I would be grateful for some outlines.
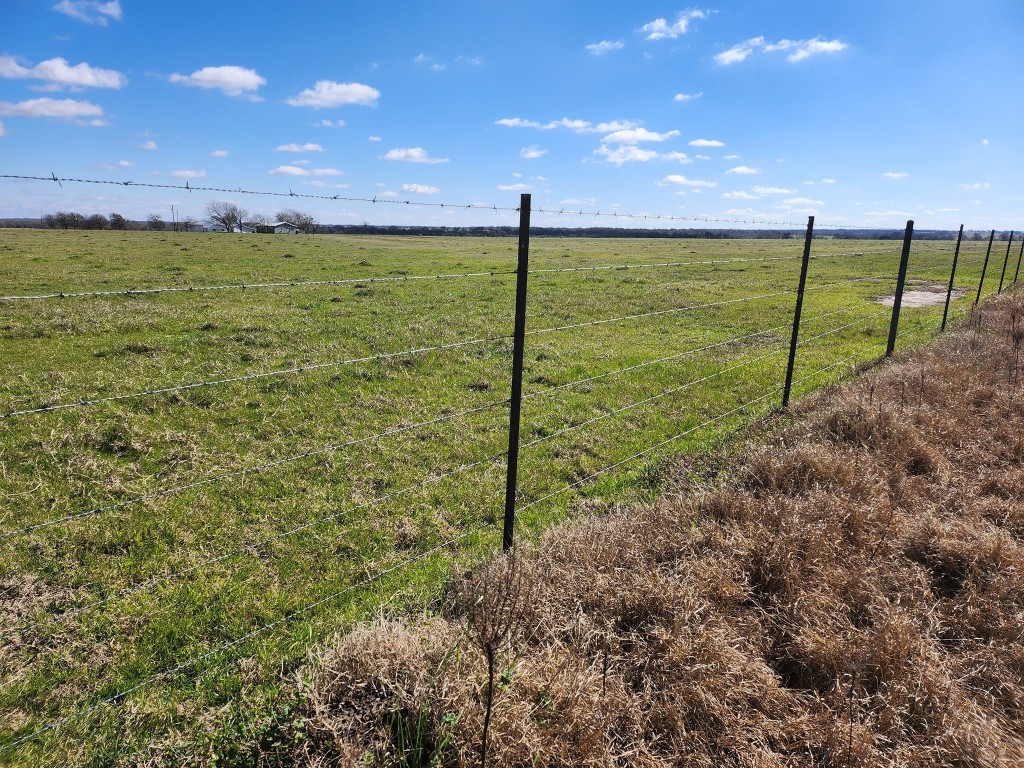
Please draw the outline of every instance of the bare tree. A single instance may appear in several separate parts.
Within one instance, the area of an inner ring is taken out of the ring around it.
[[[164,231],[166,228],[166,222],[157,214],[150,214],[147,218],[147,229],[154,231]]]
[[[244,221],[248,218],[249,212],[245,209],[232,202],[226,201],[215,201],[209,203],[206,207],[205,212],[207,217],[212,221],[221,225],[229,231],[233,231]]]
[[[124,216],[118,213],[111,213],[109,220],[111,229],[116,230],[127,230],[129,227],[129,222]]]
[[[186,216],[178,221],[183,228],[183,231],[189,232],[196,228],[197,222],[195,218],[191,216]]]
[[[286,208],[277,213],[278,220],[292,224],[305,234],[314,234],[319,222],[310,214],[290,208]]]

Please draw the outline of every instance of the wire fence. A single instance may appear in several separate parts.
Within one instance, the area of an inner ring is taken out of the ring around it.
[[[816,239],[814,217],[807,222],[804,242],[779,240],[778,253],[686,259],[637,257],[605,263],[530,266],[530,214],[787,226],[795,223],[536,209],[525,194],[518,206],[433,204],[520,214],[517,263],[409,275],[210,282],[119,289],[5,290],[0,298],[22,324],[66,323],[68,372],[84,359],[72,346],[78,326],[66,320],[69,299],[167,296],[175,312],[208,313],[217,293],[249,291],[246,301],[259,305],[273,288],[301,292],[340,286],[411,290],[433,283],[445,288],[424,297],[445,302],[433,326],[447,338],[409,346],[400,342],[424,333],[417,321],[406,334],[374,326],[373,338],[389,347],[345,356],[311,355],[307,362],[222,373],[138,387],[128,374],[122,390],[55,396],[38,388],[47,375],[26,378],[26,393],[14,386],[0,416],[6,423],[5,452],[32,466],[41,461],[29,451],[46,453],[61,469],[50,479],[22,473],[27,491],[10,484],[8,499],[29,498],[3,516],[0,540],[16,570],[31,561],[49,578],[76,557],[75,582],[91,573],[96,582],[12,613],[0,629],[16,666],[7,670],[3,696],[36,713],[19,724],[0,726],[0,755],[27,748],[159,684],[194,676],[199,668],[224,669],[249,642],[308,620],[322,609],[440,558],[450,570],[461,556],[479,559],[502,543],[505,549],[545,526],[544,510],[633,466],[750,423],[836,377],[893,354],[896,342],[924,338],[945,325],[949,311],[965,312],[984,292],[1001,292],[1019,280],[1012,234],[1001,265],[993,240],[963,240],[963,232],[915,242],[913,221],[890,247]],[[83,430],[115,408],[148,414],[160,399],[203,390],[224,401],[225,419],[197,422],[212,432],[234,423],[237,399],[245,410],[252,386],[279,384],[287,377],[304,388],[274,401],[275,414],[298,403],[317,428],[333,420],[321,405],[353,397],[342,438],[315,442],[292,422],[275,432],[257,419],[233,427],[254,432],[225,443],[269,448],[274,456],[192,476],[126,451],[116,467],[136,479],[96,487],[99,472],[61,442],[61,430]],[[123,669],[97,677],[92,688],[45,703],[57,638],[107,639],[107,624],[132,624],[136,611],[143,625],[186,620],[212,629],[138,660],[130,648],[156,642],[133,629],[120,639]],[[374,372],[394,363],[410,388],[395,391],[396,404],[431,403],[435,385],[421,382],[414,366],[428,357],[443,389],[456,371],[471,379],[472,399],[447,397],[426,414],[383,422],[373,413]],[[268,552],[286,542],[293,546],[286,565],[297,585],[267,605],[241,612],[232,602],[245,566],[280,580]],[[168,505],[187,512],[197,492],[216,489],[229,501],[219,512],[242,521],[235,541],[201,532],[225,524],[219,517],[182,532]],[[409,205],[410,201],[46,177],[2,177],[20,179]],[[250,483],[264,483],[272,506],[321,475],[305,515],[253,514]],[[195,590],[223,610],[198,623],[174,590]],[[380,530],[407,525],[439,501],[442,506],[404,546]],[[360,473],[382,462],[407,482],[361,488]],[[910,286],[944,298],[921,309],[901,306]],[[31,355],[32,340],[55,337],[45,329],[36,337],[4,336],[14,355]],[[509,377],[511,396],[480,400],[502,374]],[[376,300],[384,316],[402,313],[402,294]],[[497,474],[505,475],[504,516],[491,501]],[[472,279],[515,277],[516,287],[498,280],[484,293]],[[349,379],[311,380],[311,374],[352,370]],[[307,567],[338,559],[322,578]],[[487,477],[474,485],[456,485],[476,470]],[[112,311],[126,314],[150,305],[134,302]],[[115,553],[132,561],[102,570]],[[493,415],[508,408],[508,424],[494,425]],[[82,552],[62,551],[61,540],[74,541]],[[520,436],[521,407],[526,403],[526,435]],[[540,526],[515,527],[539,514]],[[340,481],[326,463],[338,457]],[[305,645],[321,639],[309,625]],[[82,386],[87,375],[63,377]],[[61,314],[45,314],[53,299]],[[908,270],[914,248],[921,261]],[[514,308],[514,329],[503,330]],[[619,278],[616,284],[579,282]],[[412,458],[421,443],[426,459]]]

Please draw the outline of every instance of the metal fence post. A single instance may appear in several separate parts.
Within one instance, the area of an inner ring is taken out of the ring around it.
[[[1017,283],[1021,265],[1021,261],[1024,256],[1024,238],[1022,238],[1021,247],[1017,265],[1013,280],[1013,284]]]
[[[909,219],[906,226],[895,294],[888,341],[885,357],[890,357],[894,349],[896,340],[907,269],[913,234],[914,221]]]
[[[946,328],[949,308],[957,266],[958,258],[962,240],[964,225],[961,223],[958,236],[952,264],[951,274],[948,286],[943,317],[940,332],[944,332]]]
[[[796,352],[797,348],[804,295],[813,235],[814,216],[809,216],[808,221],[796,302],[787,369],[782,404],[782,408],[787,408],[790,399]]]
[[[991,251],[995,232],[994,228],[991,232],[982,272],[975,301],[976,305],[980,300],[983,285]]]
[[[1005,258],[1000,280],[999,287],[997,293],[1001,294],[1003,287],[1007,268],[1011,250],[1013,241],[1014,232],[1012,230],[1010,234]]]
[[[510,417],[503,533],[503,550],[507,551],[513,547],[519,446],[520,422],[525,333],[531,202],[531,194],[521,194],[517,270],[512,376],[510,402]]]

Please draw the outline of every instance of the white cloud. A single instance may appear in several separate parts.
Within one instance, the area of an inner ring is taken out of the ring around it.
[[[962,184],[958,186],[963,189],[969,191],[973,191],[986,189],[990,189],[990,183],[986,182],[978,182],[970,184]]]
[[[731,216],[735,217],[737,216],[766,218],[766,214],[751,208],[741,209],[732,208],[722,211],[720,215],[727,216]]]
[[[819,200],[814,200],[803,197],[798,197],[787,199],[782,201],[782,203],[787,205],[818,206],[824,205],[824,202]]]
[[[440,192],[440,188],[433,186],[424,185],[412,183],[402,183],[402,191],[409,193],[424,194],[437,194]]]
[[[908,217],[912,215],[911,213],[897,210],[890,210],[886,211],[869,211],[865,212],[865,216],[886,218],[893,217]]]
[[[642,141],[660,142],[680,135],[679,130],[674,130],[664,133],[658,133],[650,131],[644,128],[633,128],[613,132],[602,139],[603,143],[635,144]]]
[[[764,44],[764,36],[758,36],[738,44],[727,50],[715,55],[713,58],[719,64],[725,66],[741,62],[748,58],[754,50]]]
[[[439,72],[447,69],[447,65],[434,62],[433,57],[426,54],[418,54],[413,60],[414,63],[419,66],[427,66],[433,71]]]
[[[266,79],[261,76],[254,70],[232,65],[222,66],[204,67],[187,76],[176,73],[170,75],[169,82],[207,89],[219,89],[227,96],[239,96],[247,93],[254,96],[259,87],[266,83]]]
[[[119,0],[111,0],[107,2],[100,2],[96,0],[63,0],[52,6],[54,10],[84,22],[105,27],[110,19],[121,21],[123,15]]]
[[[321,152],[325,151],[321,145],[314,143],[307,143],[300,145],[296,143],[291,143],[278,146],[273,151],[294,152],[294,153],[309,152]]]
[[[829,185],[837,183],[837,180],[832,178],[824,178],[820,180],[822,184],[829,184]]]
[[[648,162],[654,160],[666,160],[688,164],[694,162],[684,153],[678,152],[660,153],[654,150],[643,149],[633,145],[620,145],[613,150],[603,143],[593,154],[604,157],[607,162],[619,166],[631,162]]]
[[[329,168],[306,169],[297,165],[282,165],[268,172],[271,175],[308,176],[333,176],[342,175],[342,171],[337,169]]]
[[[43,90],[59,90],[66,88],[77,90],[84,88],[105,88],[120,89],[128,83],[127,78],[118,71],[92,67],[85,62],[73,66],[69,65],[66,59],[58,57],[41,62],[33,67],[20,66],[12,56],[2,55],[0,59],[0,77],[14,79],[28,79],[41,80],[49,83]]]
[[[758,195],[754,195],[744,191],[736,191],[734,192],[728,192],[721,195],[723,199],[755,200],[760,199]]]
[[[456,57],[456,61],[467,64],[470,66],[482,66],[485,60],[481,57],[469,57],[460,55]]]
[[[16,103],[0,102],[0,116],[37,118],[38,117],[49,117],[62,119],[91,118],[100,118],[103,114],[102,108],[89,102],[70,99],[57,100],[49,98],[39,98]]]
[[[518,184],[506,185],[498,185],[497,189],[501,191],[522,192],[530,190],[531,186],[525,183],[516,183]]]
[[[309,185],[318,188],[327,188],[329,187],[339,189],[347,189],[350,185],[344,183],[340,184],[333,184],[317,179],[315,179],[308,182]]]
[[[792,194],[797,191],[794,189],[766,186],[755,186],[753,191],[759,194]]]
[[[527,147],[522,148],[520,152],[520,156],[525,159],[537,159],[547,154],[548,150],[543,149],[536,145],[532,145]]]
[[[590,54],[600,56],[616,50],[620,50],[624,48],[625,44],[622,40],[614,41],[603,40],[600,42],[587,45],[584,47]]]
[[[693,100],[701,98],[704,95],[702,91],[698,93],[694,94],[678,93],[675,95],[673,100],[677,102],[684,102]]]
[[[156,142],[148,140],[137,146],[139,149],[148,150],[152,151],[158,149]]]
[[[723,66],[738,63],[747,59],[754,51],[761,49],[766,53],[789,51],[786,60],[791,63],[796,63],[817,54],[836,53],[846,49],[848,45],[838,39],[827,41],[817,37],[807,40],[797,40],[783,39],[776,43],[765,43],[764,36],[758,36],[738,44],[729,49],[714,56],[715,61]]]
[[[760,173],[759,169],[749,167],[744,165],[740,165],[727,170],[726,174],[737,174],[752,175]]]
[[[674,174],[665,177],[664,182],[698,188],[712,188],[717,186],[717,182],[706,180],[690,179],[681,175]]]
[[[381,159],[392,161],[398,161],[418,163],[433,164],[445,163],[449,162],[449,158],[430,158],[426,150],[420,147],[413,147],[411,148],[397,148],[388,151]]]
[[[990,142],[987,138],[983,138],[982,140],[981,138],[981,143],[986,146],[990,144]]]
[[[98,167],[109,170],[114,170],[128,168],[135,166],[134,162],[126,160],[120,160],[115,163],[99,163]]]
[[[171,176],[177,178],[192,179],[205,177],[205,170],[176,170],[171,173]]]
[[[306,106],[316,108],[328,108],[352,104],[366,106],[375,106],[381,94],[377,89],[367,85],[358,83],[340,83],[328,80],[322,80],[316,82],[313,88],[303,90],[298,96],[287,99],[286,103],[292,106]]]
[[[737,154],[729,154],[731,155],[726,155],[725,154],[724,159],[729,160],[738,160],[742,157],[741,156]]]
[[[635,128],[638,124],[632,121],[615,121],[603,122],[595,124],[584,120],[564,118],[543,123],[516,117],[499,119],[494,123],[507,127],[535,128],[541,130],[551,130],[559,128],[566,128],[577,133],[608,133]]]
[[[313,124],[316,127],[345,127],[346,121],[342,119],[338,119],[333,121],[329,119],[323,119]]]
[[[726,146],[725,143],[718,140],[697,139],[689,142],[690,146],[706,148],[717,148]]]
[[[907,177],[910,175],[906,172],[900,171],[899,172],[887,171],[882,174],[883,177],[891,179],[902,179]]]
[[[698,9],[691,9],[678,14],[675,22],[671,25],[663,18],[657,18],[641,27],[640,32],[647,33],[646,40],[674,39],[687,32],[690,20],[707,18],[706,12]]]
[[[230,154],[227,150],[219,149],[211,152],[209,156],[219,158],[226,157]]]
[[[2,121],[0,121],[0,137],[2,137],[6,135],[6,131],[5,129]]]
[[[371,142],[381,142],[383,137],[377,136],[372,135],[368,137],[368,141]]]
[[[710,160],[711,158],[710,156],[701,154],[696,154],[693,158],[700,160]]]

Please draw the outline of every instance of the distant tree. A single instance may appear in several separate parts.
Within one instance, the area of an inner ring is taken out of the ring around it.
[[[107,218],[100,214],[93,214],[87,218],[84,224],[84,228],[90,230],[104,230],[109,226],[109,222]]]
[[[179,223],[185,232],[189,232],[197,228],[197,220],[191,216],[187,216],[179,220]]]
[[[59,226],[56,216],[53,214],[46,214],[42,219],[43,225],[48,228],[53,229]]]
[[[319,222],[310,214],[290,208],[286,208],[277,213],[278,220],[290,223],[297,227],[301,231],[306,234],[314,234]]]
[[[249,224],[254,227],[259,227],[266,226],[274,222],[269,216],[262,214],[252,214],[247,222]]]
[[[109,219],[109,225],[112,230],[127,230],[129,227],[129,222],[125,217],[118,213],[111,213]]]
[[[152,231],[164,231],[166,228],[166,222],[157,214],[150,214],[147,218],[146,228]]]
[[[239,225],[248,218],[249,214],[247,210],[232,202],[224,201],[214,201],[207,205],[205,211],[206,215],[210,220],[219,224],[229,231],[233,231]]]

